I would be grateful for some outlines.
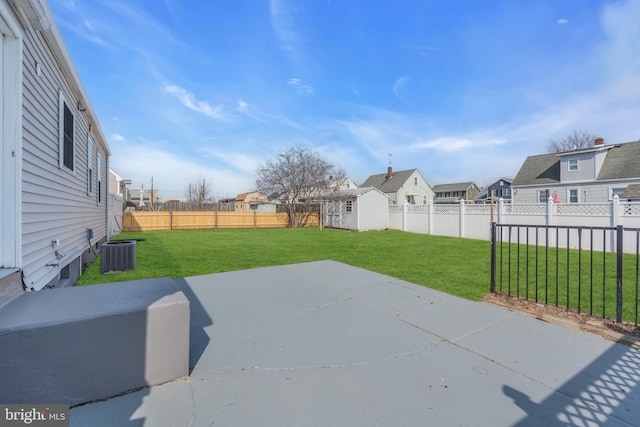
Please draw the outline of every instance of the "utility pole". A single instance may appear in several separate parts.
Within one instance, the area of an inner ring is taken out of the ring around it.
[[[151,193],[150,197],[151,209],[152,211],[155,210],[154,207],[154,188],[153,175],[151,178]]]

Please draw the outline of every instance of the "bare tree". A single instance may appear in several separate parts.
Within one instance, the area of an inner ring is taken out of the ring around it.
[[[212,185],[208,179],[202,177],[198,174],[193,182],[188,184],[185,194],[186,198],[189,203],[199,203],[197,204],[207,203],[212,201],[211,193],[211,189]]]
[[[336,167],[322,158],[317,152],[301,146],[294,146],[258,165],[256,172],[256,184],[259,190],[267,194],[278,193],[282,203],[286,205],[289,216],[289,227],[294,228],[302,225],[305,217],[303,213],[308,205],[315,203],[330,196],[340,190],[340,185],[346,181],[346,172],[342,169]]]
[[[575,130],[560,140],[550,140],[548,147],[548,151],[553,153],[554,152],[558,153],[593,147],[596,136],[587,131],[579,131]]]

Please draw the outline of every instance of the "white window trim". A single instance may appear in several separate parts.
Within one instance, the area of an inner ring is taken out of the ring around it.
[[[76,119],[75,114],[69,103],[67,102],[62,90],[59,90],[59,119],[58,123],[59,139],[58,143],[59,161],[59,168],[65,170],[74,175],[75,175],[77,169],[76,154],[75,144],[76,142]],[[74,121],[73,134],[73,141],[74,145],[73,156],[73,170],[64,165],[64,109],[65,103],[70,111]]]
[[[102,187],[102,163],[103,159],[102,154],[103,153],[99,152],[97,154],[97,168],[96,166],[97,177],[96,200],[97,204],[103,203],[102,202],[102,194],[104,191]]]
[[[567,168],[568,172],[575,172],[579,171],[579,159],[577,158],[572,158],[567,160]],[[575,169],[572,169],[571,167],[572,163],[570,162],[575,161]]]
[[[87,141],[87,195],[92,196],[94,192],[94,184],[93,186],[94,178],[94,159],[93,152],[95,145],[92,135],[89,133]]]
[[[613,201],[613,193],[614,189],[621,189],[625,190],[626,189],[626,185],[622,187],[614,186],[612,186],[608,187],[608,194],[610,202],[612,199]]]
[[[548,201],[549,195],[549,190],[547,189],[543,189],[545,190],[537,190],[537,202],[540,203],[545,203]],[[544,193],[542,192],[546,192],[546,196],[544,201],[545,202],[541,201],[541,193]]]
[[[580,203],[581,201],[580,190],[577,188],[569,188],[566,190],[567,202],[568,203]],[[576,202],[572,202],[571,199],[571,191],[575,191],[577,194],[577,200]]]

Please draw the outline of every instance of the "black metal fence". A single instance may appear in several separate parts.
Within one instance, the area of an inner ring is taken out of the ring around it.
[[[505,224],[492,223],[491,250],[491,291],[546,304],[550,304],[583,313],[614,319],[618,322],[633,322],[637,327],[639,319],[639,279],[640,229],[621,227],[545,226]]]

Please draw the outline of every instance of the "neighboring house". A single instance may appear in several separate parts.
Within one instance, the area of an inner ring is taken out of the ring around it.
[[[247,213],[257,211],[262,211],[275,212],[275,205],[269,204],[274,206],[273,210],[270,208],[266,209],[260,209],[259,206],[261,204],[268,204],[269,200],[267,195],[263,193],[255,191],[257,192],[251,192],[239,194],[236,197],[234,201],[235,207],[235,212],[240,212]]]
[[[503,201],[508,203],[511,202],[511,190],[512,178],[501,178],[482,189],[477,195],[475,199],[476,203],[490,203],[492,194],[495,200],[499,198],[503,199]]]
[[[127,200],[133,204],[137,210],[155,210],[157,204],[159,200],[158,196],[159,192],[158,188],[150,189],[146,189],[142,186],[141,188],[130,188],[128,193],[129,197]]]
[[[514,203],[524,204],[529,203],[545,203],[552,196],[561,203],[588,203],[607,202],[615,195],[622,196],[630,185],[640,184],[640,142],[632,142],[621,144],[605,145],[603,138],[597,138],[592,148],[531,156],[526,159],[512,183],[512,199]]]
[[[131,180],[127,180],[122,178],[121,176],[111,169],[109,169],[109,193],[119,196],[124,200],[130,200],[129,189],[131,184]]]
[[[86,264],[94,258],[99,246],[107,237],[109,147],[46,2],[39,0],[0,0],[0,143],[2,150],[0,188],[0,304],[25,290],[39,290],[45,287],[57,287],[74,284]]]
[[[331,200],[322,201],[322,224],[327,227],[337,228],[362,231],[369,230],[380,230],[387,229],[389,225],[388,202],[388,196],[377,189],[373,187],[363,187],[345,190],[341,190],[335,194]]]
[[[393,172],[392,168],[388,166],[388,170],[386,174],[370,175],[360,187],[374,187],[388,196],[389,205],[416,204],[426,204],[433,200],[434,194],[430,186],[417,169],[406,170],[397,172]]]
[[[456,203],[463,199],[468,202],[475,201],[476,197],[480,191],[477,185],[473,182],[461,182],[463,183],[444,184],[436,185],[432,188],[435,194],[434,203]]]

